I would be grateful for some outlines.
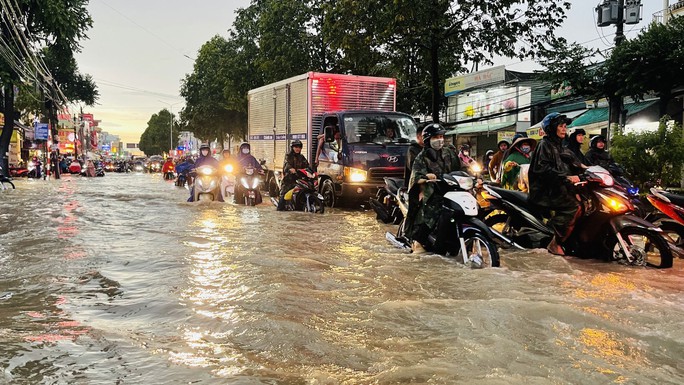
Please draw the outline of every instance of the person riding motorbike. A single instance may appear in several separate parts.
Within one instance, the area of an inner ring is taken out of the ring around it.
[[[304,169],[309,168],[309,164],[306,158],[301,153],[304,144],[299,140],[294,140],[290,146],[291,150],[285,156],[283,170],[284,176],[281,185],[277,210],[281,211],[285,210],[285,194],[295,186],[297,177],[296,176],[297,169]]]
[[[162,174],[166,177],[167,172],[168,173],[175,173],[175,165],[173,159],[169,156],[164,163],[162,167]]]
[[[200,167],[206,165],[210,166],[218,170],[220,165],[218,161],[210,155],[211,151],[209,143],[203,143],[200,147],[200,153],[198,158],[194,163],[194,167],[195,169]],[[194,185],[190,190],[190,197],[188,198],[188,202],[194,202]],[[223,198],[221,194],[218,194],[217,201],[223,202]]]
[[[597,135],[592,138],[590,142],[590,149],[585,156],[590,165],[594,165],[603,167],[604,169],[609,170],[615,163],[612,157],[609,152],[605,150],[606,144],[606,138],[602,135]]]
[[[422,246],[428,242],[427,238],[437,224],[442,207],[443,198],[435,190],[435,186],[427,181],[433,181],[447,173],[459,170],[461,166],[459,158],[453,150],[444,144],[444,135],[446,131],[440,124],[434,123],[425,127],[422,132],[425,148],[417,156],[413,165],[409,186],[409,209],[405,224],[406,235],[413,241],[412,247],[413,253],[421,253],[426,250]]]
[[[541,123],[545,134],[533,153],[529,171],[529,182],[530,188],[528,201],[533,204],[552,212],[548,223],[553,227],[555,234],[547,249],[550,253],[558,255],[565,255],[561,245],[569,237],[580,214],[580,206],[573,189],[573,185],[579,182],[581,178],[573,172],[572,160],[564,160],[562,142],[567,133],[567,125],[571,121],[564,115],[554,112],[546,116]]]
[[[476,161],[470,156],[470,152],[471,148],[469,144],[462,144],[459,148],[458,156],[460,163],[460,169],[466,172],[470,172],[470,167]]]
[[[250,167],[255,169],[258,173],[263,174],[264,172],[262,167],[258,160],[251,154],[251,147],[249,143],[243,142],[239,148],[239,153],[237,159],[239,163],[242,168],[246,168]]]
[[[536,140],[531,138],[519,137],[511,145],[509,154],[503,162],[503,167],[501,181],[502,188],[513,190],[518,190],[526,192],[527,186],[519,183],[521,165],[530,164],[532,152],[536,146],[537,142]]]

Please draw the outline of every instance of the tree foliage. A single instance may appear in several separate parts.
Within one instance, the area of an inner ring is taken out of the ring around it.
[[[182,92],[189,106],[182,116],[196,132],[203,132],[193,110],[200,111],[194,103],[191,88],[225,89],[222,96],[216,90],[206,93],[215,98],[213,103],[238,112],[246,111],[246,93],[250,89],[310,71],[317,71],[398,78],[398,109],[410,113],[427,113],[438,119],[440,109],[444,107],[443,89],[444,79],[464,71],[468,66],[492,64],[494,55],[524,58],[535,56],[542,48],[555,41],[554,30],[562,24],[571,3],[552,0],[525,1],[521,0],[459,2],[454,0],[365,0],[253,0],[249,7],[239,10],[229,38],[221,43],[213,39],[206,44],[226,46],[224,50],[209,50],[223,56],[212,61],[221,86],[198,80],[204,75],[205,47],[201,48],[194,72],[186,77]]]
[[[170,143],[174,149],[178,144],[179,126],[174,117],[166,107],[158,113],[153,115],[147,123],[147,127],[141,136],[139,143],[139,149],[148,156],[155,155],[160,155],[168,152]],[[171,126],[173,120],[173,129]]]
[[[661,119],[658,130],[653,132],[633,133],[616,133],[612,142],[611,153],[616,162],[622,165],[627,173],[635,182],[643,187],[648,183],[656,183],[665,186],[678,185],[681,179],[681,171],[684,164],[684,132],[681,125],[670,120],[670,117],[666,116]]]
[[[4,87],[4,95],[2,107],[6,120],[0,140],[0,153],[4,154],[8,151],[13,122],[22,111],[17,112],[17,107],[36,108],[26,97],[37,99],[32,87],[40,86],[49,89],[43,97],[45,101],[44,110],[56,123],[56,87],[60,87],[71,101],[82,101],[89,105],[93,105],[98,95],[91,77],[79,74],[73,55],[74,51],[80,51],[80,40],[87,38],[86,32],[92,25],[92,19],[87,10],[88,0],[17,0],[6,3],[13,7],[0,9],[0,37],[12,53],[0,59],[0,85]],[[40,77],[33,79],[25,78],[26,74],[36,74],[41,66],[38,57],[43,57],[52,78]],[[18,105],[14,104],[14,87],[27,94],[21,96]],[[6,57],[17,57],[13,63],[8,62]]]
[[[667,105],[672,98],[672,90],[684,85],[684,31],[684,18],[674,17],[666,24],[653,22],[649,28],[634,39],[623,43],[616,48],[606,62],[608,77],[612,79],[619,79],[617,86],[617,95],[631,97],[636,100],[643,99],[645,94],[652,91],[660,98],[660,112],[661,116],[665,114]]]

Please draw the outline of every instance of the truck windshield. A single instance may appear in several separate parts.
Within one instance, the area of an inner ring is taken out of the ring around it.
[[[348,143],[377,143],[400,142],[407,143],[416,140],[416,125],[412,118],[406,116],[400,115],[377,113],[367,113],[363,114],[353,114],[345,115],[344,120],[344,125],[346,137]]]

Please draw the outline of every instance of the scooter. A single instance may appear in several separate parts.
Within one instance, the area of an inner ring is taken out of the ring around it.
[[[443,255],[460,256],[463,264],[473,267],[500,267],[500,261],[497,246],[493,239],[494,235],[485,223],[478,219],[478,202],[471,192],[474,184],[474,178],[462,171],[456,171],[445,175],[433,182],[426,182],[436,184],[436,193],[443,194],[444,201],[440,218],[435,229],[428,237],[429,244],[423,245],[426,249]],[[398,199],[397,202],[403,214],[403,219],[396,234],[386,232],[386,238],[395,246],[406,249],[410,248],[410,241],[405,233],[406,219],[408,212],[408,199]]]
[[[9,188],[4,184],[9,184],[13,190],[14,188],[15,190],[15,186],[9,177],[5,176],[3,172],[2,171],[3,169],[1,165],[0,168],[0,187],[2,190],[6,190]]]
[[[655,188],[651,188],[647,200],[658,210],[648,214],[645,219],[659,226],[670,238],[676,248],[675,252],[680,257],[684,256],[684,196],[671,193]]]
[[[310,169],[296,169],[297,178],[294,187],[287,192],[284,197],[286,211],[302,211],[316,213],[324,213],[325,208],[323,196],[318,191],[318,174]],[[278,205],[277,195],[271,198],[272,203],[276,206]]]
[[[572,233],[563,245],[567,254],[571,255],[591,257],[633,265],[666,268],[672,267],[672,252],[661,230],[651,223],[631,214],[633,206],[629,198],[617,189],[613,188],[614,180],[610,173],[602,167],[592,166],[580,177],[581,181],[577,186],[581,187],[580,192],[582,214],[578,220]],[[516,245],[528,248],[546,247],[554,235],[554,230],[547,223],[550,212],[528,202],[528,195],[517,191],[508,190],[485,184],[488,199],[495,211],[484,221],[492,230],[511,240]]]
[[[212,201],[219,200],[219,194],[221,194],[218,170],[211,166],[207,165],[204,165],[197,168],[195,171],[196,176],[194,182],[194,192],[193,201],[199,201],[202,196],[209,196]]]
[[[254,206],[262,202],[262,198],[259,187],[261,183],[261,180],[253,167],[245,167],[243,173],[236,176],[236,180],[240,182],[235,187],[235,203],[243,203],[247,206]]]

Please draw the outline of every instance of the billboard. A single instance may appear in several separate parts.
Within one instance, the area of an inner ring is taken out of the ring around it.
[[[48,140],[49,134],[49,127],[48,123],[36,123],[35,128],[35,140]]]

